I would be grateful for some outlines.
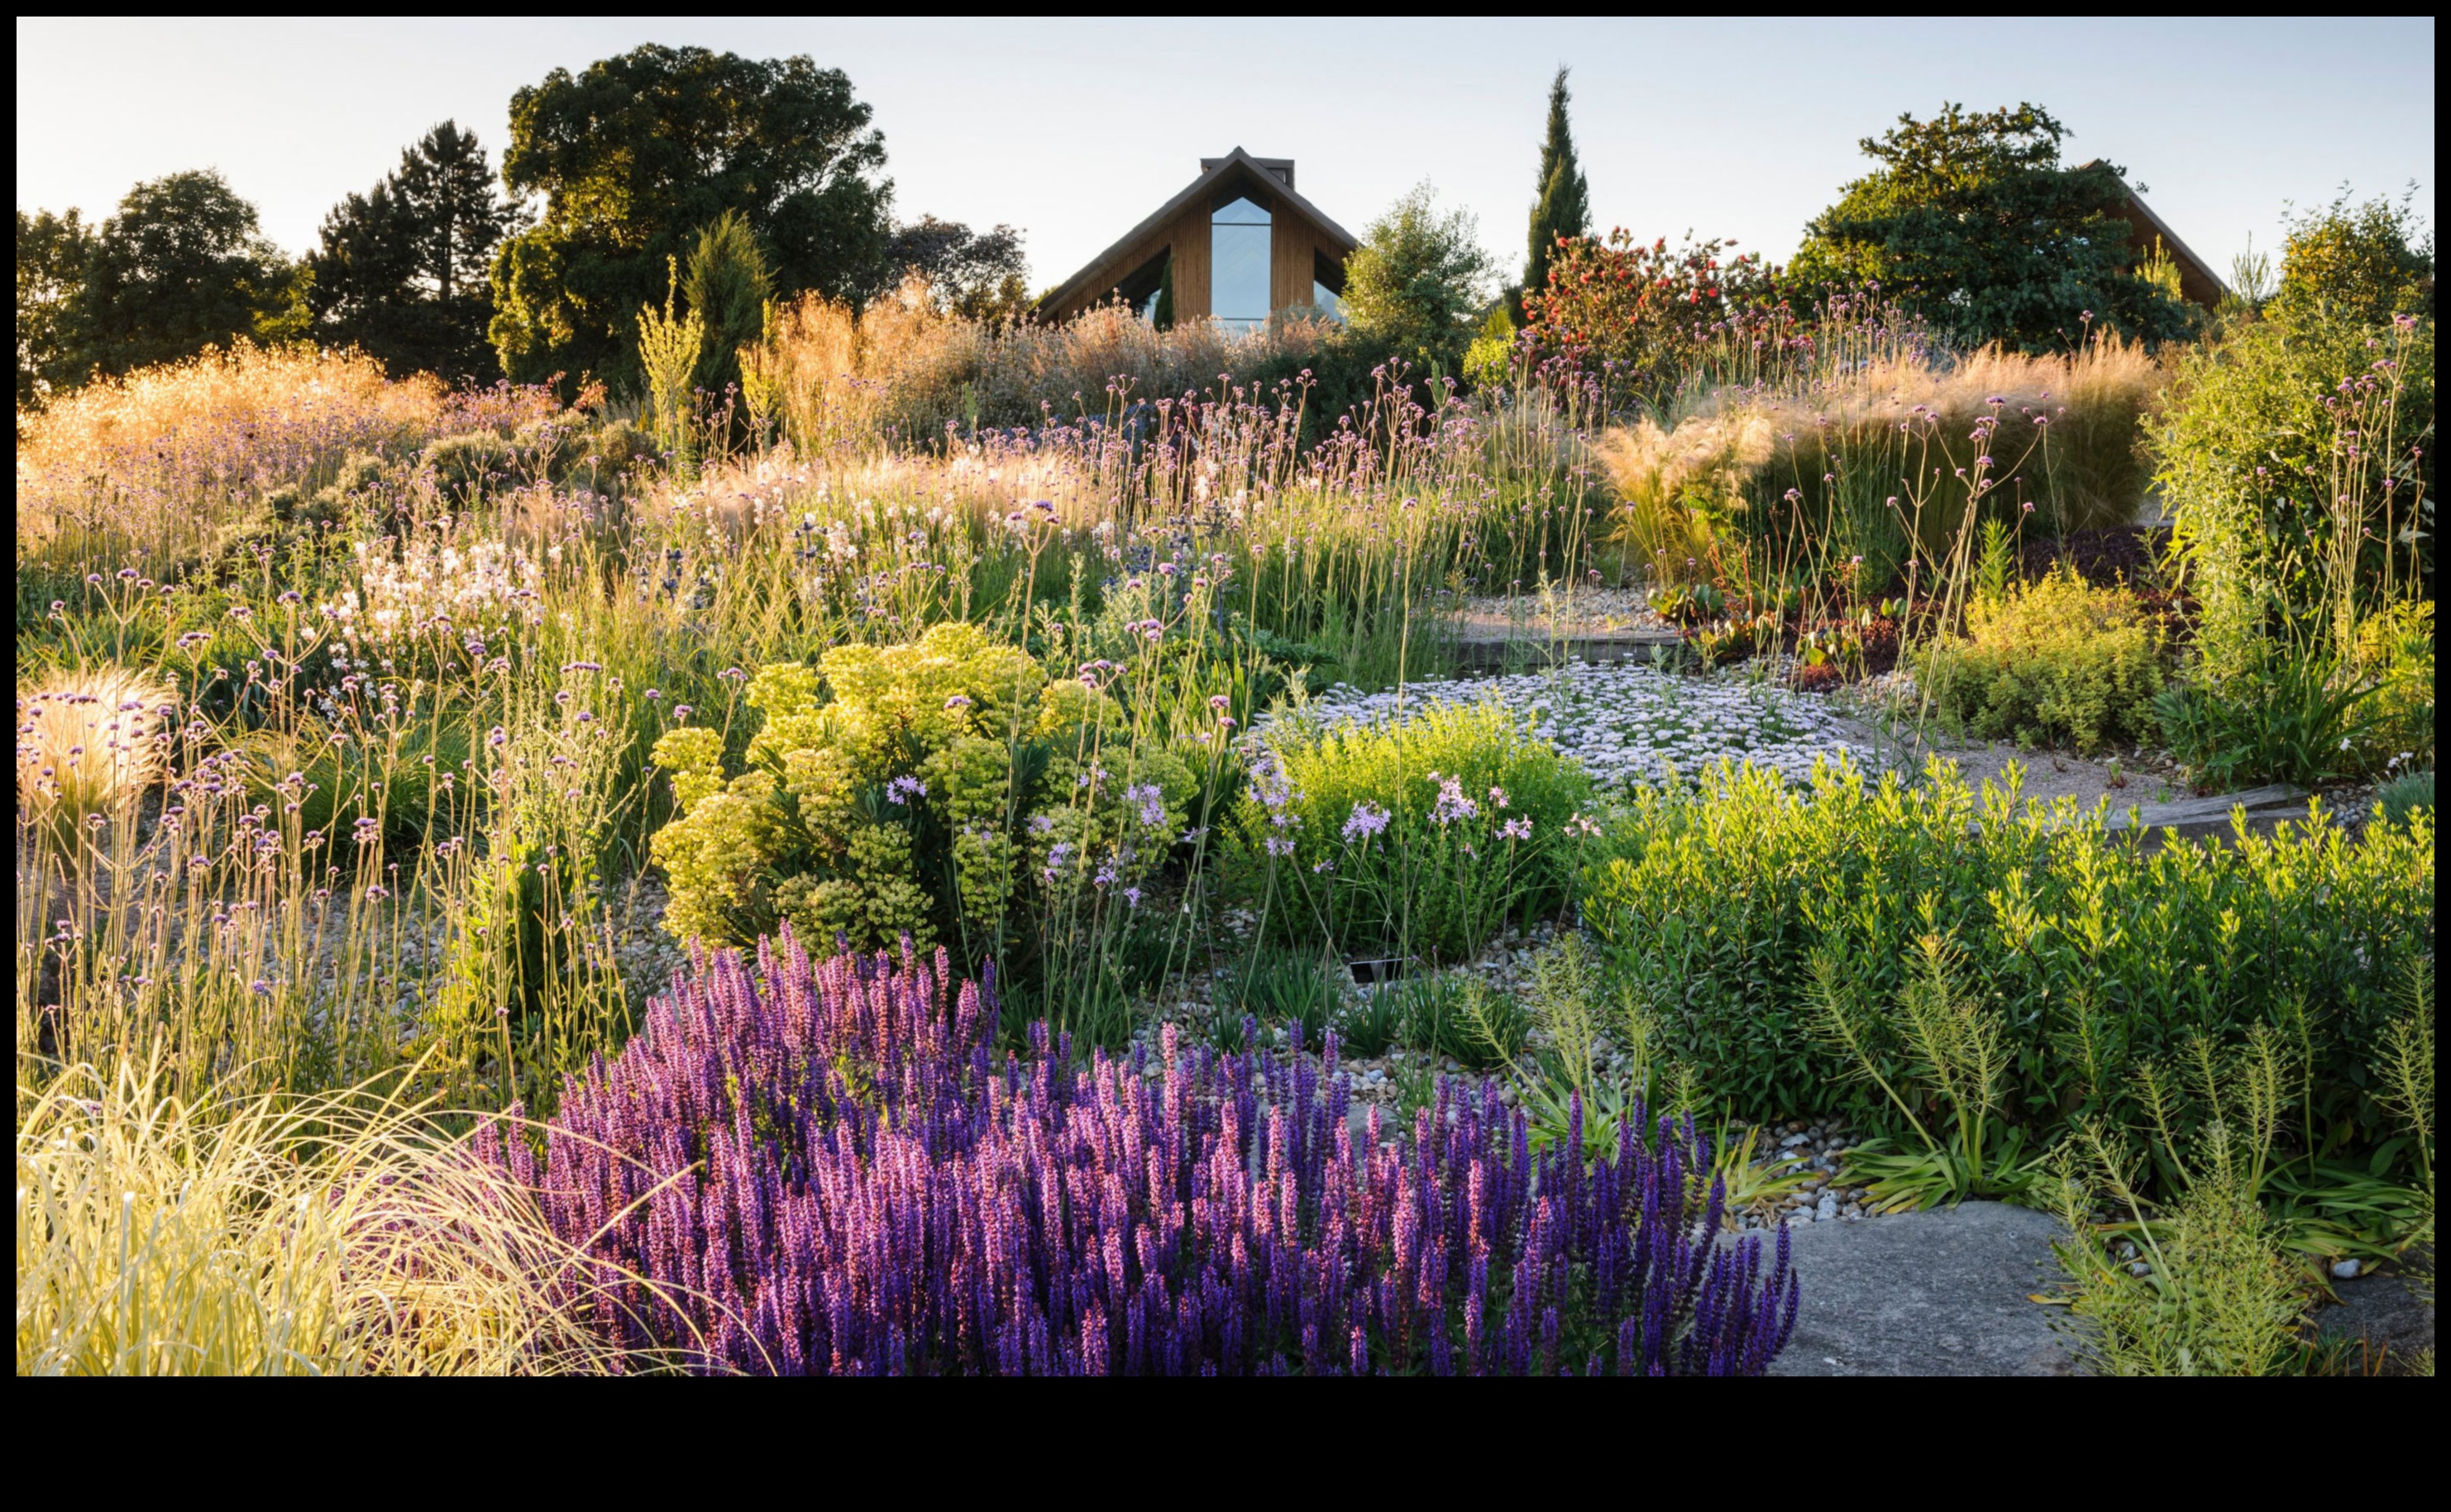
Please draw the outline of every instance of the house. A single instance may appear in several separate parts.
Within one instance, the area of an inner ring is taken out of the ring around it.
[[[1253,157],[1239,146],[1222,158],[1202,159],[1200,175],[1090,262],[1039,300],[1035,312],[1042,320],[1065,320],[1117,297],[1147,318],[1218,319],[1231,330],[1245,331],[1286,310],[1315,306],[1334,312],[1343,290],[1345,259],[1358,245],[1356,239],[1295,191],[1294,160]]]
[[[2191,303],[2209,309],[2218,306],[2227,289],[2224,282],[2143,200],[2133,186],[2121,180],[2126,196],[2119,212],[2131,228],[2128,246],[2140,260],[2149,256],[2157,239],[2179,268],[2182,297]],[[2100,160],[2092,160],[2074,171],[2082,173],[2108,166]]]

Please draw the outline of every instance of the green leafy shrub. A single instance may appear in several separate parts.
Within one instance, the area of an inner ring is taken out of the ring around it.
[[[1051,680],[1024,650],[991,643],[975,626],[935,626],[915,644],[835,647],[815,667],[771,664],[749,681],[745,701],[764,716],[738,775],[725,777],[719,734],[702,727],[673,730],[657,741],[654,760],[670,774],[679,816],[653,838],[653,855],[672,879],[667,926],[675,935],[726,941],[749,940],[787,920],[811,939],[881,946],[907,931],[922,944],[958,937],[971,960],[1001,953],[1007,941],[1110,926],[1141,908],[1144,888],[1182,833],[1195,777],[1172,750],[1132,740],[1121,705],[1082,679]]]
[[[1433,708],[1394,726],[1287,724],[1273,731],[1236,817],[1247,855],[1262,871],[1261,888],[1269,927],[1282,940],[1326,939],[1350,956],[1420,954],[1442,960],[1465,960],[1508,921],[1557,912],[1565,901],[1591,781],[1578,765],[1527,734],[1515,716],[1494,705]]]
[[[2378,325],[2400,314],[2432,316],[2434,265],[2430,235],[2422,233],[2411,204],[2380,198],[2353,206],[2344,192],[2326,206],[2289,219],[2282,275],[2269,313],[2284,320],[2327,314]]]
[[[1846,967],[1833,985],[1853,1002],[1897,1003],[1913,978],[1911,940],[1944,932],[1960,949],[1957,992],[2006,1018],[1999,1103],[2004,1119],[2047,1131],[2084,1112],[2133,1122],[2128,1069],[2193,1034],[2233,1043],[2261,1023],[2304,1038],[2315,1116],[2350,1133],[2376,1125],[2362,1051],[2391,1013],[2395,984],[2412,958],[2430,955],[2435,935],[2431,813],[2349,838],[2319,810],[2273,835],[2153,846],[2138,832],[2107,830],[2101,813],[2026,808],[2012,787],[1973,793],[1948,764],[1935,763],[1918,786],[1891,774],[1873,785],[1847,766],[1822,767],[1810,785],[1784,787],[1775,773],[1716,767],[1694,793],[1643,791],[1582,877],[1579,905],[1616,979],[1653,1015],[1662,1047],[1745,1116],[1879,1109],[1849,1080],[1861,1068],[1814,1034],[1813,962],[1825,954]],[[1896,1086],[1921,1076],[1901,1054],[1875,1050],[1874,1065]]]
[[[2010,582],[2000,595],[1981,595],[1969,607],[1967,639],[1936,644],[1917,653],[1913,666],[1943,717],[1988,738],[2013,738],[2022,745],[2069,746],[2089,754],[2108,743],[2133,742],[2154,728],[2153,699],[2162,687],[2160,630],[2125,589],[2090,587],[2063,564],[2036,583]]]
[[[2214,681],[2250,669],[2265,640],[2286,631],[2327,638],[2335,660],[2353,655],[2360,619],[2431,576],[2431,521],[2418,518],[2419,501],[2433,499],[2434,327],[2429,320],[2376,328],[2309,313],[2300,320],[2260,320],[2180,362],[2160,417],[2144,436],[2160,495],[2175,518],[2171,546],[2199,610],[2195,647]]]

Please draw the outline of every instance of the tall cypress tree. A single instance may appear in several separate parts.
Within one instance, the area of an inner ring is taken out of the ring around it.
[[[1530,217],[1526,269],[1522,286],[1510,297],[1513,317],[1521,323],[1523,295],[1545,289],[1556,240],[1559,237],[1581,237],[1589,232],[1588,185],[1578,161],[1569,125],[1568,68],[1560,66],[1553,79],[1544,138],[1536,184],[1537,199]]]

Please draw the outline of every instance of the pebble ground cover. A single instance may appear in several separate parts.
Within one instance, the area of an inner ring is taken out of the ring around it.
[[[1759,674],[1681,675],[1640,664],[1587,665],[1577,661],[1550,672],[1413,683],[1371,693],[1340,683],[1304,706],[1304,713],[1318,720],[1383,725],[1424,708],[1493,703],[1519,720],[1533,737],[1550,743],[1604,785],[1624,785],[1686,779],[1715,762],[1751,764],[1799,781],[1809,777],[1816,762],[1845,759],[1867,765],[1873,756],[1820,697],[1795,692]]]

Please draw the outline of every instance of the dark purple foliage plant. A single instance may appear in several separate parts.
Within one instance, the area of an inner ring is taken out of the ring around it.
[[[600,1324],[635,1355],[717,1372],[884,1374],[1759,1374],[1789,1337],[1798,1299],[1782,1232],[1765,1276],[1759,1240],[1716,1244],[1724,1196],[1690,1120],[1627,1116],[1612,1157],[1585,1163],[1579,1132],[1536,1156],[1521,1114],[1501,1106],[1496,1086],[1448,1081],[1404,1139],[1352,1130],[1333,1037],[1318,1060],[1293,1050],[1238,1056],[1181,1047],[1169,1026],[1161,1053],[1074,1061],[1071,1045],[1033,1025],[1028,1057],[996,1053],[993,987],[953,980],[945,957],[842,956],[815,962],[785,933],[744,956],[698,954],[621,1056],[572,1081],[538,1160],[519,1138],[491,1148],[539,1192],[551,1224],[600,1262]]]

